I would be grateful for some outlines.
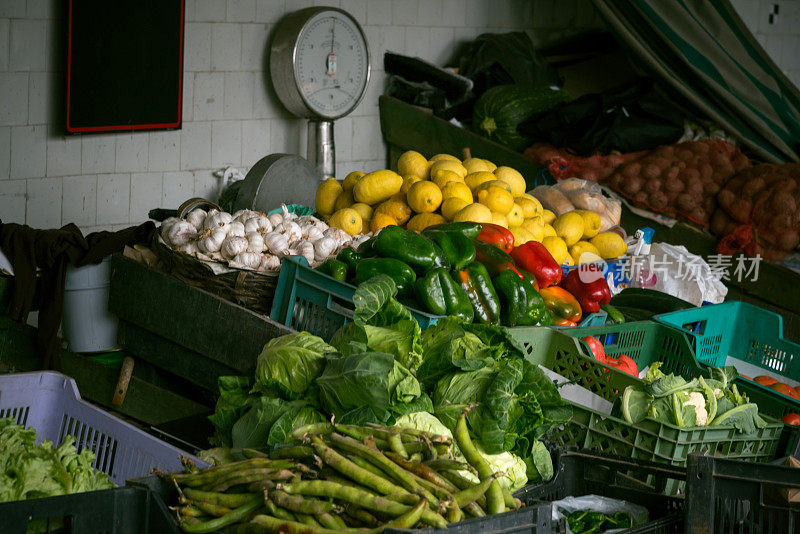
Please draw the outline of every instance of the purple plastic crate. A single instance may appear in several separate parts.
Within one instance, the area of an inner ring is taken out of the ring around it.
[[[37,433],[37,443],[47,440],[57,445],[68,435],[75,435],[78,451],[87,448],[96,455],[94,467],[108,475],[114,484],[123,485],[126,479],[146,476],[154,469],[168,472],[182,470],[181,456],[188,457],[201,467],[207,465],[195,457],[146,433],[130,424],[82,400],[74,380],[58,372],[32,372],[15,374],[0,375],[0,418],[11,417],[19,424],[35,429]]]

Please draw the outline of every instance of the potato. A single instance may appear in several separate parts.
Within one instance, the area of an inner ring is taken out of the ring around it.
[[[751,165],[749,158],[742,153],[738,152],[732,161],[733,168],[737,171],[739,171]]]
[[[643,184],[643,180],[638,176],[633,176],[631,177],[625,177],[622,186],[622,190],[625,194],[630,195],[634,195],[641,190]]]
[[[754,195],[761,190],[762,190],[765,185],[764,178],[754,178],[747,182],[742,189],[742,194],[749,197]]]
[[[668,203],[666,195],[664,192],[660,191],[653,193],[648,196],[647,203],[655,209],[662,210],[667,207]]]
[[[659,179],[652,179],[647,181],[644,188],[646,192],[650,193],[654,193],[660,191],[662,186],[662,181]]]
[[[662,173],[662,177],[666,181],[677,178],[681,172],[682,168],[678,166],[676,162],[672,162]]]
[[[700,173],[703,178],[710,178],[714,175],[714,170],[712,166],[708,163],[703,163],[700,167]]]
[[[700,172],[695,168],[688,168],[680,172],[679,178],[685,182],[688,186],[691,180],[700,178]]]
[[[624,177],[639,177],[642,171],[642,167],[640,163],[634,162],[626,164],[622,167],[621,171]]]
[[[684,182],[677,178],[673,178],[667,180],[665,184],[665,189],[669,192],[680,192],[684,190],[685,186]]]
[[[714,195],[719,192],[720,188],[719,184],[710,179],[703,182],[703,186],[704,194],[709,195]]]
[[[677,196],[676,202],[677,208],[685,212],[690,212],[697,208],[697,200],[695,196],[691,194],[687,193],[683,193]]]
[[[696,157],[693,151],[686,148],[683,148],[676,150],[675,155],[678,159],[685,161],[689,161]]]
[[[724,236],[732,232],[739,225],[733,221],[723,209],[717,209],[712,215],[710,223],[710,228],[713,233],[718,236]]]
[[[742,223],[746,223],[750,220],[752,208],[753,205],[749,199],[745,198],[735,198],[726,211],[730,214],[732,218]]]
[[[787,230],[777,236],[776,245],[779,248],[785,250],[792,250],[800,244],[800,235],[797,230]]]
[[[643,204],[647,204],[648,198],[648,194],[643,191],[639,191],[633,198],[633,199],[636,203]]]
[[[620,173],[615,173],[611,175],[608,181],[608,185],[613,189],[617,190],[620,189],[623,182],[624,176]]]
[[[673,159],[675,154],[675,150],[673,146],[669,145],[665,145],[657,148],[653,151],[653,155],[657,157],[669,159]]]
[[[729,213],[730,211],[729,207],[733,204],[737,197],[732,191],[726,189],[722,189],[717,196],[717,199],[721,206],[723,206]]]
[[[647,180],[658,178],[660,177],[662,168],[658,166],[653,163],[647,163],[643,169],[642,174]]]
[[[696,221],[705,222],[709,219],[706,211],[702,208],[698,207],[689,214],[690,218]]]

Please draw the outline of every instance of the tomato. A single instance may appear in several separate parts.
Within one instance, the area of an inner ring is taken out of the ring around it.
[[[635,361],[626,355],[620,355],[619,357],[615,358],[608,356],[606,358],[605,363],[615,368],[620,371],[624,372],[633,376],[638,377],[639,372],[638,367]]]
[[[781,420],[785,423],[791,425],[800,425],[800,414],[796,413],[789,413],[784,415]]]
[[[798,400],[800,400],[800,396],[798,396],[796,390],[787,384],[778,382],[768,387],[782,394]]]
[[[759,375],[754,378],[754,381],[761,385],[768,387],[779,382],[774,378],[767,375]]]
[[[606,362],[606,357],[604,347],[602,343],[594,336],[586,336],[580,339],[589,345],[589,346],[595,359],[601,362]]]

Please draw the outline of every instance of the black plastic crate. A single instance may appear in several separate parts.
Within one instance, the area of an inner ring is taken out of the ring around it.
[[[21,501],[8,502],[0,504],[0,531],[4,534],[24,534],[28,532],[49,534],[180,534],[175,521],[162,501],[151,492],[141,488],[125,487],[113,489]]]
[[[779,504],[771,494],[776,487],[800,488],[800,469],[786,467],[774,464],[752,463],[694,454],[690,454],[688,462],[686,506],[686,532],[693,534],[793,534],[800,532],[800,505]]]
[[[678,534],[684,532],[683,509],[683,498],[659,494],[669,480],[686,481],[686,470],[663,464],[617,457],[605,457],[575,450],[561,451],[555,450],[554,455],[555,474],[551,482],[523,488],[516,493],[518,498],[553,502],[566,497],[593,494],[624,500],[646,507],[650,513],[650,519],[648,523],[623,531],[628,534]],[[554,533],[566,532],[564,521],[551,525]],[[650,483],[645,484],[640,479],[648,479]]]

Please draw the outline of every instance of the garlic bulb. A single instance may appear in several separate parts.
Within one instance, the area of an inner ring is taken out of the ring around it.
[[[329,257],[331,256],[336,249],[338,245],[335,239],[331,237],[323,237],[315,241],[314,242],[315,254],[314,258],[319,262],[325,261]]]
[[[324,237],[323,231],[317,227],[308,223],[307,225],[301,227],[301,233],[302,237],[312,242]]]
[[[283,217],[281,214],[275,213],[267,216],[270,222],[273,226],[274,227],[282,223],[283,221]]]
[[[298,218],[299,217],[295,214],[289,212],[287,207],[284,203],[281,206],[283,221],[292,221]]]
[[[196,242],[191,241],[187,243],[178,247],[177,249],[178,251],[192,256],[196,255],[198,251],[198,247]]]
[[[284,220],[284,222],[275,227],[275,231],[276,231],[284,235],[289,242],[297,240],[302,237],[302,232],[300,226],[296,223],[292,221],[288,221]]]
[[[270,271],[279,270],[281,266],[281,260],[276,256],[268,254],[263,254],[260,261],[260,265],[258,266],[258,270],[263,271]]]
[[[179,221],[169,226],[164,240],[174,248],[189,243],[197,234],[196,228],[190,223],[186,221],[179,220]]]
[[[249,245],[249,243],[247,239],[241,236],[227,236],[223,242],[220,251],[223,257],[228,258],[233,258],[238,254],[246,251]]]
[[[225,212],[220,212],[216,210],[211,210],[208,214],[204,220],[203,224],[203,228],[205,229],[217,227],[224,228],[230,223],[232,219],[231,215]]]
[[[310,225],[315,227],[324,232],[329,226],[323,221],[317,218],[312,215],[306,215],[298,218],[297,221],[302,227]]]
[[[287,238],[277,232],[269,232],[264,237],[264,242],[269,252],[279,257],[285,255],[289,248]]]
[[[347,245],[351,248],[356,249],[363,243],[370,239],[371,235],[360,235],[360,236],[353,238],[351,242]]]
[[[250,252],[261,253],[265,247],[264,238],[258,231],[254,231],[246,234],[249,245],[247,250]]]
[[[201,230],[203,227],[203,223],[207,215],[203,209],[198,208],[190,212],[186,217],[186,221],[192,224],[197,230]]]
[[[297,255],[301,256],[305,258],[309,265],[314,265],[315,256],[315,252],[314,245],[308,241],[300,241],[295,248],[290,249],[289,252],[290,255]]]
[[[329,227],[323,234],[325,236],[334,238],[336,241],[338,246],[344,245],[350,242],[352,238],[348,233],[341,229],[336,227]]]
[[[160,230],[162,238],[166,239],[166,235],[170,227],[176,223],[181,221],[181,219],[174,217],[169,217],[163,221]]]
[[[240,268],[244,267],[245,268],[254,270],[259,268],[261,261],[262,254],[253,252],[243,252],[236,255],[229,263],[230,266]]]
[[[217,227],[218,228],[210,228],[203,233],[197,243],[199,250],[204,253],[210,253],[219,251],[226,236],[226,229]]]
[[[273,226],[268,217],[262,215],[260,216],[255,216],[248,219],[245,223],[245,232],[247,233],[255,231],[262,231],[265,233],[269,232],[273,230]]]
[[[233,221],[238,221],[243,223],[247,220],[251,218],[259,215],[259,213],[249,209],[243,209],[239,210],[233,214]]]
[[[243,223],[236,221],[232,221],[234,222],[229,223],[227,227],[227,235],[232,236],[245,237],[245,228]]]

